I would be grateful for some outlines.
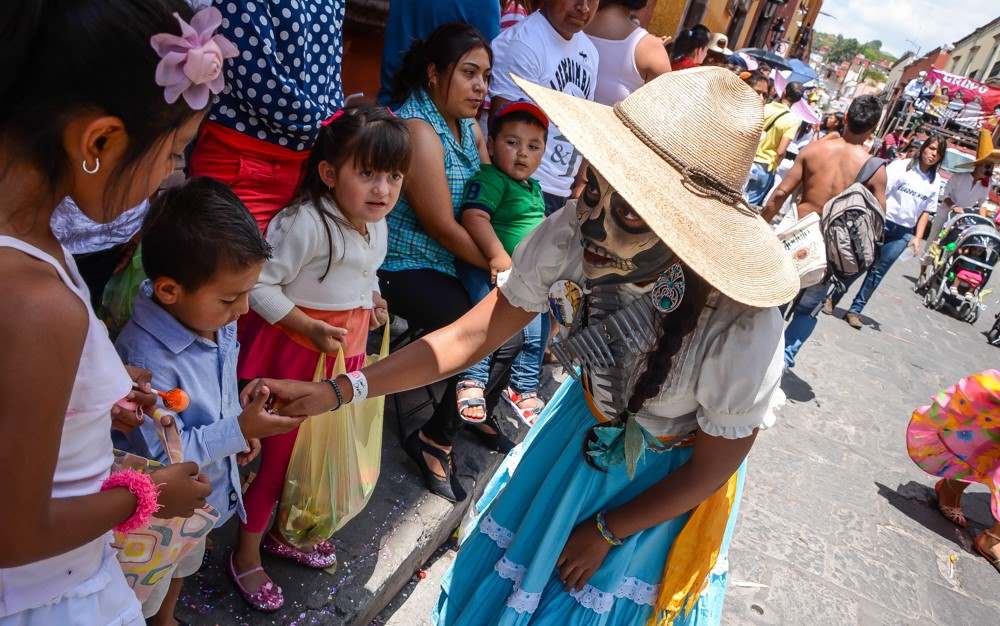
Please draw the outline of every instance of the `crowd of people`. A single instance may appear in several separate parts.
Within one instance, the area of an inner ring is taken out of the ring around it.
[[[583,623],[599,613],[606,624],[718,624],[726,583],[725,560],[745,479],[745,459],[760,429],[773,424],[782,372],[793,365],[825,302],[832,308],[850,282],[821,282],[802,291],[795,265],[768,223],[782,214],[801,221],[858,181],[886,210],[884,241],[846,320],[852,325],[937,198],[936,173],[947,143],[930,137],[910,159],[874,164],[865,145],[882,111],[868,95],[812,128],[794,112],[806,89],[793,81],[777,92],[770,68],[732,53],[724,36],[697,24],[669,42],[648,32],[634,18],[646,0],[487,0],[390,3],[378,102],[345,105],[342,82],[344,1],[16,0],[0,11],[7,42],[0,105],[0,265],[8,279],[0,386],[0,465],[8,475],[0,563],[0,624],[171,624],[184,579],[201,568],[205,535],[146,580],[124,575],[110,538],[206,510],[215,529],[238,516],[239,538],[226,563],[235,588],[253,609],[270,613],[284,606],[283,587],[264,568],[262,553],[320,570],[337,564],[331,537],[304,546],[287,538],[275,517],[302,423],[355,402],[447,380],[432,416],[401,441],[431,493],[457,503],[469,497],[457,477],[453,445],[463,427],[500,454],[521,446],[494,475],[445,585],[434,617],[440,624],[496,624],[530,613],[536,623]],[[368,335],[389,323],[391,314],[405,320],[414,339],[389,357],[365,368]],[[547,352],[572,375],[547,405],[537,390]],[[947,187],[947,207],[966,207],[988,167]],[[523,442],[513,441],[495,415],[502,401],[530,428]],[[125,306],[128,319],[110,329],[98,315],[110,305]],[[151,461],[144,473],[118,464],[120,452]],[[109,289],[127,267],[141,268],[129,289]],[[778,309],[795,301],[787,329]]]

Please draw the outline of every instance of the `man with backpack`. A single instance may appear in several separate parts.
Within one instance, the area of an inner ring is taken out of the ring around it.
[[[869,269],[877,259],[877,246],[883,238],[886,173],[879,160],[869,163],[868,151],[863,144],[870,137],[880,118],[882,107],[875,96],[860,96],[852,102],[845,117],[844,131],[840,137],[811,143],[800,152],[795,164],[769,199],[762,213],[765,220],[771,221],[789,196],[801,184],[802,188],[797,207],[799,221],[815,212],[823,217],[823,232],[832,279],[804,289],[796,300],[792,318],[785,332],[785,363],[787,368],[793,368],[796,355],[815,328],[818,315],[835,281],[847,280]],[[864,219],[849,219],[856,215]],[[830,210],[823,210],[830,203]]]
[[[775,173],[789,145],[793,141],[802,121],[798,115],[791,111],[791,107],[802,99],[805,90],[801,83],[793,81],[787,84],[780,100],[766,104],[764,108],[764,126],[762,135],[744,192],[749,203],[753,205],[759,205],[764,201],[775,180]]]

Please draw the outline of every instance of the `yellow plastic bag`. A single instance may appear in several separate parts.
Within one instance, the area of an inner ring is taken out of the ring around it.
[[[278,513],[278,526],[286,541],[300,549],[307,550],[331,536],[365,507],[376,485],[380,469],[384,406],[383,396],[344,406],[337,410],[309,417],[300,427],[290,460]],[[366,366],[387,357],[390,325],[386,325],[379,355],[367,355]],[[321,354],[313,380],[323,380],[325,371],[325,356]],[[334,375],[345,372],[343,352],[337,355]]]

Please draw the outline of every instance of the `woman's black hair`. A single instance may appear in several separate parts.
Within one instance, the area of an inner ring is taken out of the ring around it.
[[[948,139],[943,135],[934,134],[928,137],[921,143],[915,154],[907,165],[907,171],[916,167],[919,168],[922,154],[925,148],[929,147],[933,144],[936,144],[938,151],[938,160],[930,169],[929,174],[932,181],[937,175],[938,168],[945,158],[948,147]]]
[[[415,91],[429,88],[429,79],[427,70],[432,64],[439,74],[449,85],[451,72],[460,59],[470,51],[479,48],[485,49],[492,66],[493,56],[489,43],[477,29],[469,24],[461,22],[451,22],[439,26],[424,40],[415,40],[406,54],[400,67],[393,79],[392,88],[392,102],[402,103]]]
[[[303,175],[292,206],[309,202],[321,215],[328,244],[328,257],[325,271],[320,280],[326,279],[332,265],[332,233],[329,221],[342,224],[342,219],[326,208],[326,201],[331,198],[332,192],[323,181],[319,172],[320,164],[325,161],[337,169],[351,159],[358,170],[369,170],[379,172],[407,172],[410,159],[410,145],[409,132],[404,122],[384,107],[371,105],[350,106],[338,113],[336,118],[320,128],[317,138],[303,167]]]
[[[127,184],[143,173],[137,171],[143,158],[163,145],[175,130],[196,114],[182,98],[169,105],[164,99],[164,88],[155,84],[155,70],[160,59],[149,42],[152,35],[162,33],[181,34],[175,14],[189,22],[193,12],[185,0],[4,0],[0,9],[0,30],[4,42],[0,57],[4,69],[0,77],[0,142],[9,158],[0,165],[0,178],[6,176],[15,161],[25,162],[51,182],[49,191],[54,194],[73,167],[80,167],[81,163],[70,163],[63,145],[63,132],[73,117],[88,111],[120,118],[128,138],[127,148],[110,177],[105,192],[106,213],[113,215],[124,209]]]
[[[635,414],[639,412],[645,403],[659,394],[663,384],[668,378],[674,365],[674,359],[680,351],[684,341],[696,328],[702,312],[705,308],[711,289],[707,282],[682,263],[686,285],[685,294],[677,309],[660,317],[659,335],[654,349],[647,354],[644,368],[635,384],[622,416],[618,420],[622,427]],[[588,463],[599,469],[603,469],[595,464],[588,453],[590,443],[598,441],[595,430],[600,424],[593,426],[584,442],[584,456]]]
[[[600,0],[599,2],[598,11],[608,7],[616,5],[623,6],[630,10],[635,11],[641,10],[647,6],[649,0]]]
[[[844,129],[844,112],[834,112],[828,114],[824,117],[822,130],[832,132],[837,132],[842,134]],[[826,129],[826,122],[831,116],[836,120],[836,126],[832,129]]]
[[[692,28],[682,31],[673,43],[671,53],[671,60],[676,61],[690,56],[695,50],[707,47],[710,41],[710,32],[707,27],[701,24],[697,24]]]

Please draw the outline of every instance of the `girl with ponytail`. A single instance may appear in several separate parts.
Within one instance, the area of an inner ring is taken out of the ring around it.
[[[222,18],[213,8],[194,15],[184,0],[79,0],[73,1],[9,0],[0,6],[0,32],[4,33],[0,82],[0,258],[0,275],[5,276],[5,297],[0,300],[0,342],[0,470],[5,478],[0,489],[0,624],[36,625],[69,624],[144,624],[140,604],[126,582],[109,541],[112,528],[127,531],[150,524],[150,517],[190,516],[211,491],[193,463],[175,464],[147,475],[128,471],[108,475],[112,462],[111,427],[136,426],[136,406],[155,403],[147,382],[135,384],[116,354],[105,329],[90,307],[87,289],[70,254],[61,246],[48,225],[56,205],[68,195],[93,222],[108,222],[151,195],[169,173],[195,133],[208,100],[224,88],[220,70],[225,59],[237,54],[234,45],[214,33]]]

